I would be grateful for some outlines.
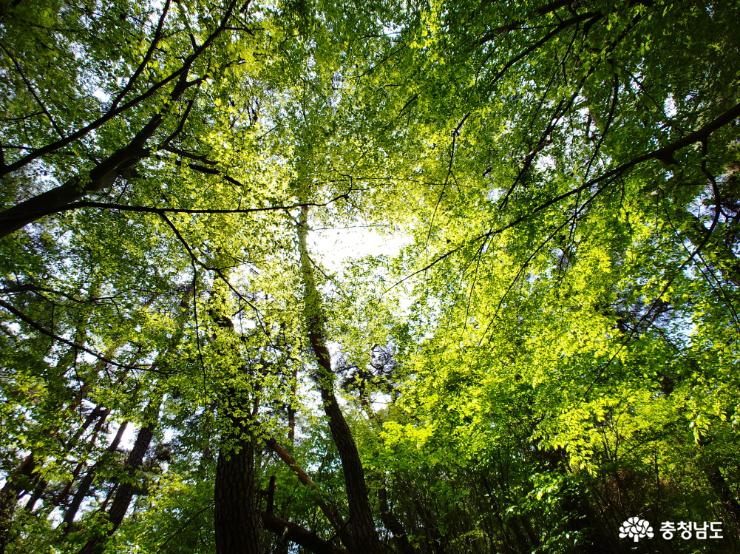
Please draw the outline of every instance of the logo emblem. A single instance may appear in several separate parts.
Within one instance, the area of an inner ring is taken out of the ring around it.
[[[648,521],[637,517],[631,517],[622,523],[619,530],[619,537],[624,538],[629,537],[636,543],[641,539],[647,537],[652,539],[654,535],[653,529]]]

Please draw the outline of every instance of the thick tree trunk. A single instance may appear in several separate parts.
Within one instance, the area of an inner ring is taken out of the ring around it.
[[[238,450],[227,452],[221,451],[218,458],[215,488],[215,522],[216,550],[218,554],[264,554],[261,538],[262,520],[257,507],[257,486],[255,472],[255,446],[253,440],[243,440]]]
[[[326,343],[323,314],[320,296],[316,286],[311,261],[308,254],[307,243],[308,207],[303,205],[298,230],[301,270],[304,287],[304,309],[307,331],[310,344],[318,364],[318,371],[315,378],[320,390],[324,411],[329,421],[330,432],[341,459],[349,508],[349,517],[348,526],[351,544],[345,545],[353,552],[360,552],[371,554],[383,552],[375,527],[369,502],[363,467],[353,436],[334,395],[334,376]]]

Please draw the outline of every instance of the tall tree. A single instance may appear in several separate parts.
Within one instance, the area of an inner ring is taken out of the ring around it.
[[[3,2],[0,9],[0,280],[0,548],[5,552],[358,552],[624,552],[635,542],[616,538],[621,523],[633,515],[648,519],[656,532],[648,548],[666,552],[738,550],[738,328],[737,140],[738,6],[729,2],[609,1],[454,2],[230,1]],[[721,521],[723,539],[663,539],[660,523]],[[328,246],[335,233],[351,246]]]

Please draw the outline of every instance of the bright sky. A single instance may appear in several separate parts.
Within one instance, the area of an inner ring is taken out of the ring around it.
[[[377,228],[365,226],[330,228],[320,228],[312,230],[309,235],[309,247],[313,255],[327,270],[333,273],[341,273],[347,262],[371,255],[376,256],[380,255],[393,256],[397,255],[403,247],[411,243],[411,237],[399,232],[386,232],[387,228]],[[136,427],[131,425],[124,431],[121,441],[121,448],[129,450],[133,447],[137,431]],[[373,398],[373,407],[376,409],[384,407],[387,398],[381,397]],[[116,435],[117,426],[111,426],[108,435],[109,442]],[[332,355],[336,355],[338,344],[330,343],[330,348]],[[306,397],[315,392],[308,388],[304,393]],[[171,433],[165,432],[165,440],[171,439]],[[404,310],[403,304],[400,308]]]
[[[327,269],[332,272],[340,272],[348,261],[357,259],[370,255],[376,256],[380,255],[393,256],[397,255],[403,247],[409,245],[412,241],[411,237],[399,232],[385,232],[385,228],[365,227],[360,226],[356,227],[314,229],[308,236],[310,250]]]

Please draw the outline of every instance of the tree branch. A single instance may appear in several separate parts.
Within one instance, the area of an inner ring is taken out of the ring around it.
[[[39,332],[53,339],[66,345],[89,354],[102,361],[111,365],[125,369],[141,370],[158,372],[160,371],[151,366],[130,365],[120,363],[82,345],[67,339],[49,330],[26,314],[5,301],[0,300],[0,306]]]
[[[261,516],[264,527],[272,532],[289,540],[316,554],[349,554],[346,550],[342,549],[323,539],[314,533],[298,525],[267,512],[261,512]]]
[[[596,177],[585,182],[579,186],[554,197],[540,204],[528,212],[515,218],[510,222],[496,229],[491,229],[464,242],[447,251],[440,254],[427,264],[391,285],[385,292],[415,276],[426,271],[435,265],[466,247],[512,228],[529,219],[535,215],[557,204],[561,201],[585,190],[595,185],[603,182],[602,188],[614,179],[621,176],[634,167],[640,164],[653,159],[662,161],[671,160],[674,164],[673,155],[679,150],[697,142],[705,142],[713,132],[730,123],[740,116],[740,103],[720,115],[699,129],[665,146],[634,158]]]

